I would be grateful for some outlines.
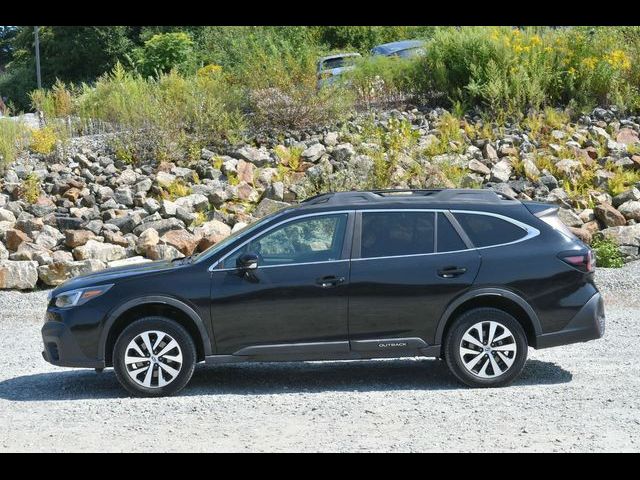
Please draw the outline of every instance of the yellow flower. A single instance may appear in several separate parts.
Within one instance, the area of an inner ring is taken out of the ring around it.
[[[571,76],[575,76],[576,73],[576,69],[572,67],[571,66],[568,70],[568,74]]]
[[[514,51],[517,53],[521,53],[524,49],[520,44],[516,44],[515,46],[514,44]]]
[[[626,70],[630,69],[631,65],[630,59],[624,51],[620,50],[615,50],[604,56],[605,61],[615,68],[619,69]]]
[[[554,49],[550,46],[546,46],[544,49],[545,53],[546,51],[547,53],[552,51]]]
[[[538,35],[534,35],[531,39],[531,44],[534,45],[538,45],[541,43],[541,39]]]
[[[586,69],[590,70],[594,70],[596,66],[598,61],[595,57],[587,57],[582,60],[583,65]]]
[[[207,65],[202,67],[197,70],[197,76],[200,77],[208,77],[213,76],[217,74],[222,70],[222,66],[213,64],[209,64]]]

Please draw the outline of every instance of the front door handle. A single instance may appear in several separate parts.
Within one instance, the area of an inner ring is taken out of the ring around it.
[[[317,279],[316,284],[323,288],[329,288],[337,286],[345,282],[345,278],[343,277],[330,276],[326,276]]]
[[[463,274],[468,270],[465,267],[449,266],[438,270],[438,275],[443,278],[453,278]]]

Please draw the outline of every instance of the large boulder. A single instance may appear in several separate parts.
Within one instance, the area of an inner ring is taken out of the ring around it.
[[[275,212],[279,210],[291,206],[288,203],[275,200],[268,198],[263,198],[258,205],[253,213],[256,218],[261,218],[265,216]]]
[[[83,260],[92,259],[99,260],[103,262],[109,262],[121,259],[126,258],[127,254],[126,249],[121,246],[108,243],[102,243],[92,239],[84,245],[73,249],[73,255],[76,260]]]
[[[184,255],[178,250],[174,247],[170,245],[163,244],[159,244],[148,248],[144,255],[153,260],[172,260],[178,258],[182,258]]]
[[[503,159],[496,163],[491,169],[491,175],[490,180],[493,182],[503,182],[503,183],[508,181],[513,171],[512,163],[507,159]]]
[[[598,220],[607,227],[625,226],[626,220],[624,216],[619,212],[611,205],[607,203],[603,203],[596,206],[594,210],[595,215]]]
[[[65,233],[65,243],[67,247],[72,248],[78,247],[86,244],[90,240],[95,238],[95,234],[89,230],[66,230]]]
[[[189,212],[193,212],[195,211],[199,212],[207,210],[209,206],[209,202],[208,198],[204,195],[200,194],[192,194],[187,196],[179,198],[174,202],[176,205],[185,209]]]
[[[217,235],[223,238],[229,236],[231,232],[231,228],[223,222],[215,219],[204,223],[195,229],[194,233],[198,236],[202,237],[212,235]]]
[[[622,204],[618,207],[618,211],[628,220],[634,220],[640,223],[640,201],[631,200]]]
[[[53,286],[57,286],[74,277],[91,273],[104,269],[105,265],[102,261],[93,259],[78,261],[60,261],[38,267],[37,274],[41,281],[47,285]]]
[[[163,235],[160,240],[164,243],[173,246],[183,254],[187,256],[193,254],[197,246],[198,246],[199,238],[185,230],[171,230]]]
[[[19,289],[24,290],[34,288],[38,280],[38,263],[34,261],[20,261],[0,260],[0,289]]]
[[[250,146],[245,146],[236,151],[236,155],[242,159],[254,164],[257,166],[264,166],[272,162],[272,158],[267,149],[263,147],[257,148]]]
[[[22,243],[31,240],[29,236],[25,233],[20,230],[14,229],[10,229],[5,232],[5,244],[8,250],[12,251],[16,251]]]
[[[148,248],[155,246],[159,243],[159,236],[157,231],[153,228],[149,228],[142,232],[139,236],[136,245],[136,252],[142,254],[146,252]]]
[[[154,228],[160,236],[171,230],[179,230],[185,228],[185,224],[181,220],[172,217],[172,218],[163,219],[154,221],[144,222],[136,227],[133,232],[136,235],[140,235],[141,233],[149,228]]]

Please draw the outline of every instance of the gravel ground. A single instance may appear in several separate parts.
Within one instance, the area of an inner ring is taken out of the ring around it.
[[[141,399],[126,397],[110,369],[99,375],[92,371],[52,367],[41,359],[40,329],[47,292],[0,292],[0,335],[4,339],[0,347],[0,451],[474,451],[640,451],[640,355],[637,348],[640,335],[640,261],[618,270],[599,269],[595,277],[606,298],[607,330],[602,340],[539,351],[532,350],[520,380],[506,389],[471,390],[457,385],[442,361],[427,359],[380,360],[365,362],[323,362],[198,366],[191,382],[177,398]]]

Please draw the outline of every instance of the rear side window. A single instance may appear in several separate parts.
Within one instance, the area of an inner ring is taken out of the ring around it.
[[[405,255],[434,253],[434,228],[435,214],[431,212],[399,212],[363,212],[362,217],[361,258],[367,258]]]
[[[523,229],[509,222],[493,216],[478,214],[454,213],[455,217],[471,240],[475,247],[484,247],[494,245],[509,243],[523,238],[527,232]]]
[[[438,225],[437,232],[437,252],[448,252],[461,250],[465,250],[467,247],[451,224],[448,218],[443,213],[438,213],[437,218]]]

